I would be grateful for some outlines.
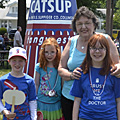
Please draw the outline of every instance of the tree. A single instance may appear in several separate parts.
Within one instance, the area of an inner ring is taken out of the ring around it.
[[[113,28],[116,29],[120,29],[120,0],[118,0],[116,4],[116,8],[117,8],[113,18]]]
[[[102,18],[105,18],[105,16],[101,11],[97,10],[97,8],[101,8],[101,5],[103,8],[106,4],[106,0],[76,0],[78,9],[80,6],[86,6],[87,7],[94,12],[94,13]]]
[[[24,42],[26,28],[26,0],[18,0],[18,21],[17,25],[22,27],[22,31],[21,34]]]
[[[5,3],[6,3],[11,0],[0,0],[0,8],[5,8]]]

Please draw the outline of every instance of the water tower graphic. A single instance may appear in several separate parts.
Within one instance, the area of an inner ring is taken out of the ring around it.
[[[51,36],[55,37],[57,41],[61,48],[61,52],[63,50],[66,44],[70,37],[75,35],[71,28],[71,22],[75,13],[77,9],[76,0],[31,0],[31,4],[30,7],[28,20],[27,24],[26,33],[25,37],[24,46],[27,51],[28,62],[27,63],[25,67],[24,72],[28,74],[33,77],[35,76],[35,69],[34,71],[35,65],[38,61],[39,55],[39,51],[44,40]]]

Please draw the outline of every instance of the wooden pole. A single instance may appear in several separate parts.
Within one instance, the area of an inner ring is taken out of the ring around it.
[[[111,0],[107,0],[107,4],[106,17],[106,33],[110,35],[111,35]]]

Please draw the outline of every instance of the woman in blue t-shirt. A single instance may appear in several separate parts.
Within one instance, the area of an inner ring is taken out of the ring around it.
[[[120,92],[117,91],[120,91],[120,78],[116,78],[116,77],[111,75],[110,72],[111,67],[114,67],[114,65],[111,59],[110,54],[110,49],[109,44],[106,38],[101,34],[95,34],[89,39],[87,48],[87,52],[84,60],[82,64],[81,65],[82,70],[84,70],[81,73],[81,77],[79,80],[75,80],[71,89],[70,94],[75,97],[74,101],[73,112],[73,117],[72,115],[73,120],[83,120],[120,120],[120,114],[117,113],[120,112]]]

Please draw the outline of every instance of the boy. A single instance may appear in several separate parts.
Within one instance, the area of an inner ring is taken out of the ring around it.
[[[24,73],[23,72],[23,67],[24,67],[27,60],[26,51],[26,50],[20,47],[13,47],[15,48],[11,48],[9,52],[8,61],[11,67],[11,72],[5,75],[0,78],[0,111],[4,116],[3,115],[3,120],[13,119],[16,120],[35,120],[37,119],[37,115],[36,110],[37,112],[36,95],[35,84],[33,78],[28,75]],[[19,105],[15,105],[14,108],[14,113],[10,112],[11,110],[11,105],[6,103],[4,107],[1,101],[3,98],[3,93],[7,90],[14,90],[12,89],[17,88],[15,89],[21,91],[25,94],[26,98],[24,102],[25,103],[23,103]]]

